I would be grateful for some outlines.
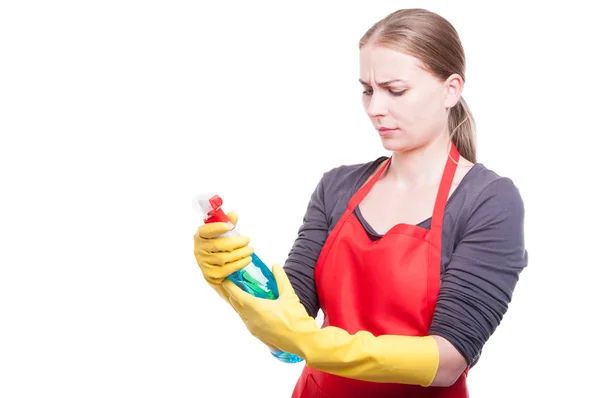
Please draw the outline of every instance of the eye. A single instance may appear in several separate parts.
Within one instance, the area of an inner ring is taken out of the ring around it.
[[[363,93],[365,95],[369,95],[369,96],[373,94],[373,90],[374,89],[370,88],[365,87]]]
[[[404,94],[407,90],[396,91],[390,90],[388,91],[394,96],[400,96]]]

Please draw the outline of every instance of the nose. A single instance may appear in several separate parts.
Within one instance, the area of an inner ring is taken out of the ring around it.
[[[387,115],[387,105],[384,96],[380,93],[374,92],[367,100],[366,107],[366,111],[369,117],[373,118]]]

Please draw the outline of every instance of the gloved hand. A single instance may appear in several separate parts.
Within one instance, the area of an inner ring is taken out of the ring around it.
[[[217,237],[231,230],[230,226],[225,223],[205,223],[198,228],[197,232],[194,236],[194,255],[206,281],[219,295],[229,302],[227,293],[222,289],[221,285],[227,276],[243,268],[251,262],[251,255],[254,249],[248,245],[250,241],[248,237],[242,236]],[[236,226],[238,219],[237,212],[231,211],[227,215],[231,222]]]
[[[280,295],[277,300],[264,300],[251,296],[229,281],[225,281],[222,285],[233,307],[238,313],[252,334],[267,345],[302,357],[311,368],[344,377],[374,382],[385,382],[429,386],[435,378],[439,363],[439,353],[436,341],[430,336],[419,337],[390,335],[375,336],[368,331],[360,331],[353,335],[340,328],[329,326],[321,329],[313,318],[308,315],[293,289],[283,269],[278,265],[273,265],[273,272],[277,282]]]

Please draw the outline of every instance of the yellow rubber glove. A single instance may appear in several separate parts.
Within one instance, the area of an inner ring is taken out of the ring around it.
[[[223,290],[221,286],[226,277],[245,267],[252,261],[250,256],[254,250],[249,244],[249,238],[244,236],[235,236],[219,237],[230,230],[230,226],[225,223],[208,223],[199,227],[194,237],[194,255],[205,279],[214,290],[229,303],[228,294]],[[238,219],[237,212],[231,211],[227,215],[231,222],[236,226]]]
[[[352,335],[340,328],[329,326],[321,329],[313,318],[308,315],[293,289],[283,269],[278,265],[273,265],[273,272],[277,281],[280,294],[278,300],[261,300],[248,294],[229,281],[223,283],[223,289],[228,293],[231,304],[238,313],[251,333],[265,344],[297,355],[305,359],[309,367],[336,375],[365,381],[395,383],[429,386],[435,378],[439,363],[439,353],[436,341],[430,336],[423,337],[384,335],[376,337],[367,331],[360,331]]]

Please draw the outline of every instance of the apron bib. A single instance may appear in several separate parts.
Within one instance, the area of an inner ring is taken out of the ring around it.
[[[433,316],[440,286],[442,227],[445,206],[454,177],[459,157],[456,147],[452,145],[437,194],[430,230],[407,224],[397,224],[377,241],[372,241],[354,213],[355,209],[368,193],[388,166],[391,158],[384,165],[350,200],[344,213],[325,242],[315,267],[315,281],[319,299],[324,315],[323,327],[336,326],[353,334],[360,330],[367,330],[376,336],[384,334],[414,336],[426,336]],[[341,377],[316,370],[305,366],[293,392],[292,398],[339,398],[420,397],[467,398],[466,371],[461,375],[455,384],[449,387],[427,387],[390,383],[375,383]]]

